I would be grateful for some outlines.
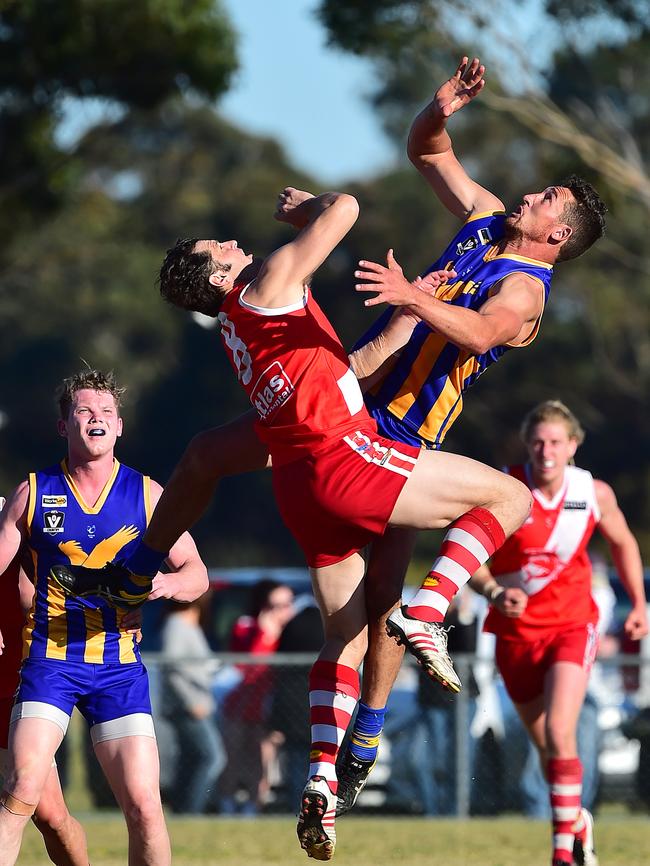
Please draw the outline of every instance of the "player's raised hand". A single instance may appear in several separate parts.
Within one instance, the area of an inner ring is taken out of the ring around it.
[[[311,193],[291,187],[286,187],[278,196],[273,217],[280,222],[284,222],[299,228],[303,227],[307,220],[306,216],[301,212],[300,205],[315,197]]]
[[[465,55],[461,60],[454,75],[438,88],[434,98],[434,102],[443,117],[448,117],[466,105],[479,94],[485,84],[484,76],[485,68],[476,57],[470,61]]]
[[[389,249],[387,255],[387,266],[365,260],[359,261],[359,267],[364,270],[356,270],[354,276],[367,282],[355,284],[356,291],[363,292],[377,291],[378,295],[365,301],[365,306],[374,306],[384,302],[396,306],[408,306],[421,300],[421,293],[433,295],[439,286],[457,275],[454,271],[438,271],[432,272],[423,278],[419,277],[410,283],[404,275],[402,268],[395,258],[393,250]]]

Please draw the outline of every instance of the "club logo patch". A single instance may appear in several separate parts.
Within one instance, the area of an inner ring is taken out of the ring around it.
[[[482,245],[486,245],[492,242],[492,237],[489,228],[486,227],[478,229],[477,235]]]
[[[423,583],[423,587],[435,587],[439,585],[440,581],[439,577],[435,576],[432,574],[428,574],[425,578]]]
[[[64,529],[65,516],[65,512],[57,510],[52,510],[44,512],[43,517],[44,521],[43,526],[43,531],[47,534],[55,535],[56,534],[63,533]]]
[[[67,495],[47,495],[43,494],[41,498],[41,507],[46,508],[56,508],[67,507]]]

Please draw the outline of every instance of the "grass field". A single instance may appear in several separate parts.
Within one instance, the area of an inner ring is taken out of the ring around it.
[[[338,823],[338,845],[334,861],[335,866],[426,866],[549,866],[549,829],[546,823],[516,818],[476,819],[468,821],[350,817]],[[175,866],[262,866],[266,864],[313,864],[299,848],[295,835],[295,822],[288,818],[264,818],[252,820],[198,819],[171,818],[169,822]],[[605,815],[596,825],[600,866],[647,866],[650,862],[650,824],[647,816]],[[92,866],[126,866],[126,833],[120,816],[90,813],[80,817],[87,831]],[[30,824],[18,862],[22,866],[41,866],[48,862],[38,832]]]

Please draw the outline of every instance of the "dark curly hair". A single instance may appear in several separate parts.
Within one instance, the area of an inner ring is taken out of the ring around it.
[[[113,372],[103,372],[89,368],[64,379],[57,390],[56,397],[61,418],[66,420],[70,411],[75,393],[80,390],[85,389],[109,393],[113,396],[118,412],[120,407],[126,388],[119,385]]]
[[[160,292],[163,298],[174,305],[187,310],[199,312],[212,317],[216,317],[224,297],[223,293],[209,282],[210,276],[218,270],[219,266],[206,251],[196,253],[194,249],[199,238],[178,239],[174,246],[167,251],[159,276]],[[230,270],[230,265],[221,265],[221,269]]]
[[[567,204],[561,218],[573,229],[572,234],[562,247],[558,257],[558,261],[564,261],[578,257],[590,247],[604,234],[606,206],[593,186],[576,175],[572,175],[561,182],[560,186],[568,188],[576,201]]]

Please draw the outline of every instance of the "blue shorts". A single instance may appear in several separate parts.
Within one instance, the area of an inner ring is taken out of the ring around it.
[[[371,401],[367,401],[366,407],[371,415],[377,423],[381,435],[398,442],[412,445],[416,447],[428,450],[440,450],[440,446],[426,440],[418,436],[413,432],[398,418],[391,413],[383,406],[373,406]]]
[[[22,665],[12,721],[26,717],[50,718],[64,730],[75,705],[92,728],[128,718],[132,720],[126,725],[108,726],[107,730],[115,736],[142,733],[153,736],[148,676],[143,663],[113,664],[99,664],[27,658]]]

